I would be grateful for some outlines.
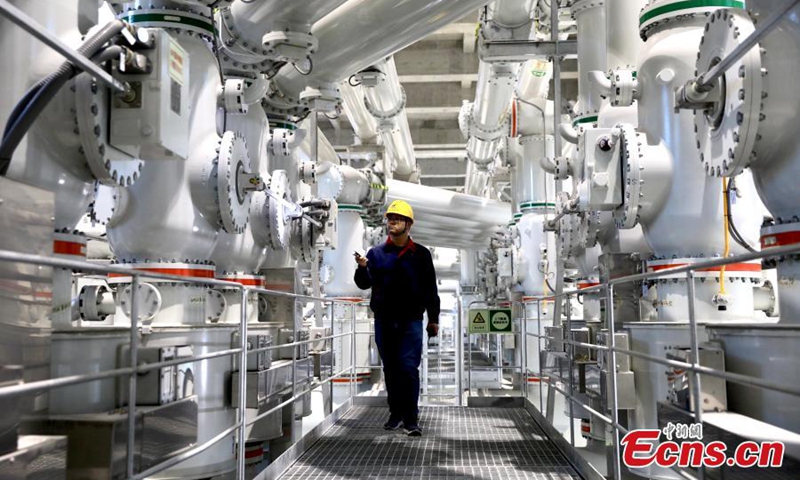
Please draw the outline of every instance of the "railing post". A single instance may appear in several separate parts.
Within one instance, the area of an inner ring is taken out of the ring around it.
[[[242,286],[240,287],[241,299],[240,326],[239,327],[240,345],[239,372],[240,379],[239,386],[238,423],[239,421],[237,455],[237,480],[245,480],[245,454],[246,432],[246,407],[247,377],[247,348],[248,344],[247,333],[247,316],[246,312],[247,300],[247,290]]]
[[[127,429],[127,469],[127,478],[133,477],[135,473],[134,469],[135,451],[135,424],[137,389],[137,375],[139,336],[138,327],[138,291],[140,279],[138,274],[133,273],[131,279],[131,314],[129,360],[132,371],[129,378],[128,410]]]
[[[688,310],[689,316],[690,337],[692,358],[691,364],[693,368],[697,368],[700,364],[699,353],[699,348],[695,307],[695,297],[694,272],[690,270],[686,273],[687,279]],[[689,373],[691,382],[690,385],[693,391],[693,404],[695,416],[695,423],[702,425],[701,379],[699,373],[693,371]],[[699,480],[704,480],[704,468],[701,466],[697,471]]]
[[[525,305],[521,303],[517,304],[521,307],[521,345],[522,351],[521,362],[522,384],[523,382],[522,392],[525,399],[528,399],[528,384],[527,351],[527,313]]]
[[[542,349],[541,306],[541,300],[540,298],[536,300],[537,310],[537,352],[539,369],[538,367],[539,389],[539,412],[544,414],[543,409],[544,402],[543,393],[543,374]]]
[[[351,375],[350,390],[351,402],[356,395],[357,380],[356,357],[356,304],[352,304],[351,327]]]
[[[569,390],[571,396],[575,396],[574,381],[574,371],[575,367],[574,362],[574,345],[568,342],[566,351],[568,352]],[[571,317],[571,295],[567,293],[565,305],[566,313],[566,331],[564,337],[570,341],[572,340]],[[571,399],[567,399],[569,412],[570,437],[570,441],[573,448],[575,447],[575,438],[574,427],[575,423],[574,414],[574,403]],[[560,298],[556,300],[560,303]]]
[[[454,337],[456,353],[456,361],[455,368],[456,380],[457,406],[463,406],[463,338],[463,321],[462,317],[463,313],[463,296],[459,295],[457,303],[457,316]]]
[[[614,288],[613,284],[608,283],[606,287],[606,314],[607,328],[610,347],[609,352],[609,359],[611,374],[611,403],[613,446],[614,458],[612,463],[614,480],[621,480],[621,465],[620,442],[618,426],[619,424],[617,378],[617,367],[615,339],[613,294]]]

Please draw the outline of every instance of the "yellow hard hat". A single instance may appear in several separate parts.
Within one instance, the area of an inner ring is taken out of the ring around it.
[[[394,200],[390,205],[386,211],[384,217],[388,216],[390,214],[394,214],[402,216],[407,218],[413,221],[414,217],[412,207],[406,202],[402,200]]]

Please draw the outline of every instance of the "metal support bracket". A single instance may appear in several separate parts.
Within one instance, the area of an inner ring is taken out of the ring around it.
[[[497,41],[483,42],[479,44],[479,59],[487,63],[498,62],[522,62],[531,59],[546,57],[561,57],[569,55],[577,55],[577,41],[573,40],[555,41],[521,41],[510,40],[506,41]]]

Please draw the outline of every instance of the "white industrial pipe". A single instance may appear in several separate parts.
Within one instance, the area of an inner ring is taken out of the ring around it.
[[[603,3],[592,0],[578,0],[572,4],[572,16],[576,21],[578,30],[580,34],[578,40],[578,102],[580,108],[573,123],[577,125],[584,124],[594,124],[602,103],[601,96],[590,88],[588,72],[599,70],[603,72],[607,71],[607,45],[606,12]]]
[[[638,31],[639,14],[646,5],[648,0],[606,0],[606,28],[608,69],[613,70],[617,68],[634,68],[642,45],[641,38]]]
[[[376,121],[374,117],[368,112],[364,103],[364,93],[361,85],[355,86],[351,85],[348,78],[339,85],[340,93],[342,98],[344,111],[353,128],[356,135],[362,144],[371,144],[376,142],[378,133]]]
[[[413,176],[417,168],[409,126],[405,111],[406,97],[398,78],[395,63],[393,57],[389,57],[376,63],[358,75],[362,80],[362,87],[365,97],[364,105],[368,112],[374,117],[389,159],[393,164],[394,177],[407,181]]]
[[[355,284],[354,277],[357,266],[352,253],[356,251],[366,256],[364,241],[364,224],[360,215],[362,210],[360,206],[340,203],[338,214],[338,244],[336,249],[324,250],[322,254],[322,263],[320,274],[325,295],[329,297],[340,298],[363,298],[365,293]]]
[[[93,194],[93,178],[80,151],[80,139],[75,133],[74,95],[65,87],[32,126],[15,151],[6,176],[11,179],[54,192],[55,196],[54,229],[73,231],[86,211]],[[4,78],[0,85],[0,117],[4,125],[14,107],[28,89],[45,76],[57,70],[64,61],[62,56],[4,17],[0,17],[0,45],[15,47],[5,49],[4,55],[9,65],[15,65],[4,72]],[[15,6],[47,28],[55,36],[71,47],[76,48],[81,44],[81,34],[78,29],[79,11],[78,3],[70,0],[60,0],[44,4],[36,2],[15,2]]]
[[[458,19],[462,18],[484,4],[487,0],[444,0],[433,2],[426,0],[411,0],[400,2],[393,0],[350,0],[315,24],[312,29],[312,34],[320,42],[311,72],[304,76],[290,65],[283,67],[273,81],[274,93],[267,101],[279,108],[290,108],[297,105],[302,91],[308,86],[317,87],[333,84],[404,48],[417,40]]]
[[[317,165],[324,165],[326,162],[338,165],[340,162],[339,156],[333,146],[320,128],[317,128],[316,141],[316,151],[314,151],[314,137],[312,132],[308,131],[311,122],[307,120],[299,125],[299,130],[304,130],[308,133],[305,134],[297,147],[296,152],[301,161],[313,162],[316,158]]]
[[[318,49],[318,41],[311,33],[312,25],[344,3],[347,0],[312,0],[300,2],[288,2],[280,0],[271,0],[251,1],[237,0],[227,9],[222,10],[219,25],[221,58],[226,71],[237,71],[248,72],[248,70],[263,72],[273,67],[273,62],[283,61],[300,62],[311,56]]]
[[[191,81],[188,101],[190,105],[189,154],[186,161],[162,161],[149,163],[136,183],[129,188],[131,200],[125,219],[115,226],[108,228],[108,238],[118,259],[130,261],[141,261],[159,259],[170,261],[208,261],[218,239],[219,228],[208,221],[198,208],[195,199],[203,185],[193,189],[190,172],[211,164],[219,144],[215,115],[220,84],[216,58],[201,38],[184,36],[179,41],[191,59],[189,77]]]
[[[388,191],[388,201],[401,200],[408,201],[415,210],[428,211],[439,216],[478,221],[486,225],[487,230],[497,225],[505,225],[511,218],[511,209],[509,204],[488,199],[467,195],[432,187],[389,179],[387,183]]]

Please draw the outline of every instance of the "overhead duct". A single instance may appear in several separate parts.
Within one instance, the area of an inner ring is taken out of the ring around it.
[[[311,33],[320,43],[311,71],[304,75],[290,65],[284,66],[273,79],[269,102],[274,107],[280,110],[290,110],[301,104],[301,92],[311,87],[307,93],[313,95],[313,89],[334,89],[333,84],[353,74],[402,49],[442,27],[462,18],[487,3],[486,0],[442,0],[434,2],[427,0],[408,0],[400,3],[395,0],[350,0],[313,25]],[[307,106],[308,96],[304,96]]]
[[[239,71],[243,73],[250,71],[264,72],[274,67],[275,62],[310,63],[309,57],[317,51],[319,43],[311,32],[313,25],[345,2],[347,0],[307,0],[299,2],[288,2],[281,0],[244,1],[238,0],[221,13],[219,25],[221,60],[226,71]]]
[[[376,142],[378,133],[376,121],[372,115],[368,112],[364,103],[364,95],[362,85],[355,86],[349,83],[349,79],[342,82],[339,87],[345,113],[352,126],[355,133],[361,144],[371,144]]]
[[[365,97],[364,106],[375,120],[389,159],[393,165],[394,176],[401,180],[412,181],[418,181],[419,174],[417,168],[409,126],[405,110],[406,98],[405,92],[399,82],[393,57],[388,57],[359,73],[356,78],[361,81]]]
[[[412,204],[416,211],[425,211],[439,216],[480,222],[488,228],[492,228],[497,225],[506,225],[511,218],[511,209],[510,204],[493,200],[458,193],[438,188],[394,180],[388,180],[387,184],[388,190],[387,196],[389,202],[396,200],[405,200]]]

